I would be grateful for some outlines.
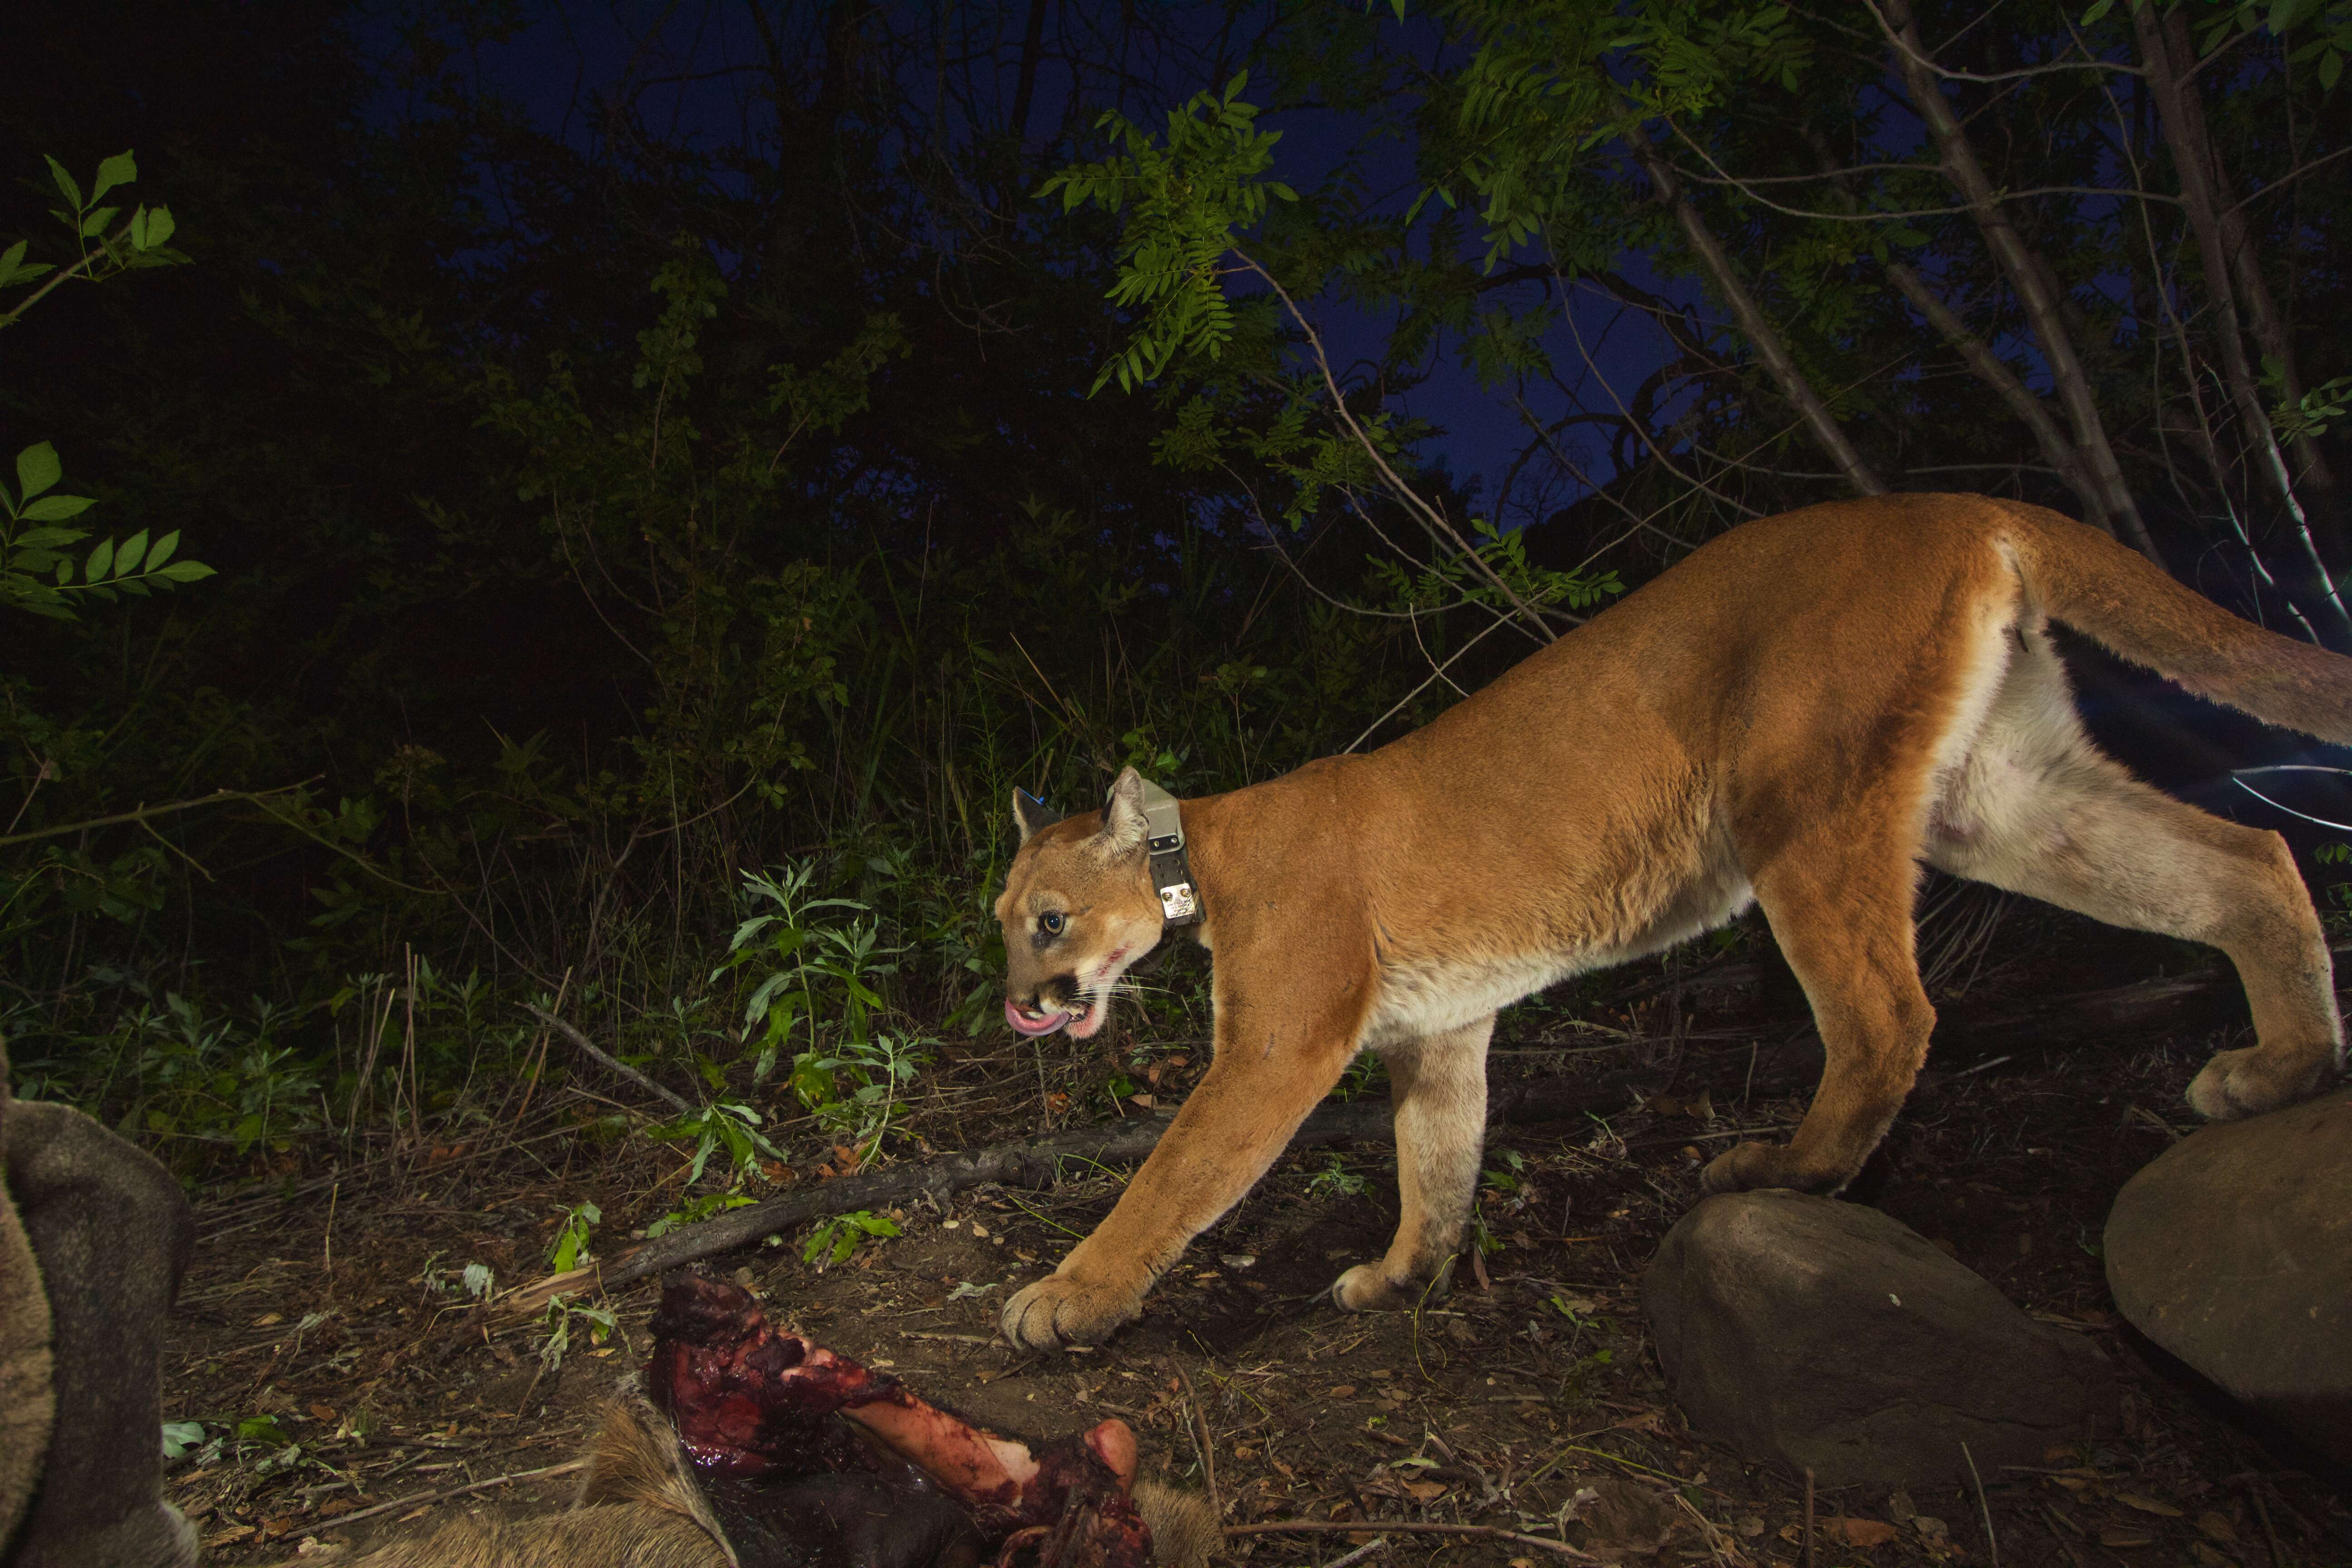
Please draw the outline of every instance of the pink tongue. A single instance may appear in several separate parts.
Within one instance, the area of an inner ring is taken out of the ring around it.
[[[1005,1005],[1005,1016],[1009,1025],[1019,1033],[1027,1037],[1035,1037],[1051,1031],[1062,1026],[1067,1015],[1058,1010],[1040,1018],[1030,1018],[1009,999]]]

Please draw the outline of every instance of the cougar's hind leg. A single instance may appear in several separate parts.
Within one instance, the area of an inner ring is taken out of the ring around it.
[[[2016,766],[2016,745],[2031,742],[1997,722],[1987,740],[2013,743],[2000,765],[1972,758],[1950,793],[1949,822],[1929,840],[1929,858],[1942,869],[2036,898],[2116,925],[2176,936],[2220,947],[2231,960],[2245,987],[2259,1043],[2215,1056],[2189,1087],[2189,1103],[2208,1119],[2232,1119],[2275,1109],[2315,1092],[2344,1058],[2328,946],[2305,886],[2281,836],[2225,822],[2139,782],[2076,733],[2062,735],[2032,766]]]
[[[1934,1020],[1915,962],[1912,915],[1916,873],[1905,836],[1893,822],[1849,834],[1832,821],[1806,839],[1789,846],[1753,879],[1756,893],[1778,942],[1807,996],[1825,1048],[1825,1068],[1816,1096],[1789,1146],[1744,1143],[1717,1157],[1706,1169],[1702,1183],[1706,1193],[1778,1187],[1829,1194],[1853,1178],[1898,1112],[1923,1063]]]
[[[1332,1287],[1335,1302],[1349,1311],[1412,1303],[1432,1281],[1441,1286],[1461,1247],[1475,1202],[1486,1107],[1486,1065],[1494,1016],[1462,1028],[1420,1037],[1381,1051],[1391,1079],[1402,1216],[1393,1241],[1381,1261],[1351,1267]]]

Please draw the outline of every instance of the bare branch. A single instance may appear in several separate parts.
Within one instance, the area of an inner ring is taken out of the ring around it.
[[[1624,138],[1654,184],[1660,202],[1670,206],[1693,249],[1783,395],[1795,406],[1810,434],[1854,489],[1862,495],[1886,494],[1887,487],[1860,455],[1790,353],[1779,334],[1733,268],[1726,252],[1685,193],[1672,168],[1638,121],[1628,121]]]
[[[1961,194],[1989,247],[2017,295],[2052,372],[2053,387],[2072,427],[2074,446],[2105,500],[2105,509],[2120,536],[2155,562],[2162,561],[2121,470],[2070,331],[2040,263],[2008,216],[1982,165],[1925,57],[1908,0],[1884,0],[1883,22],[1895,44],[1896,58],[1917,108],[1942,155],[1945,174]],[[1876,15],[1880,0],[1871,0]]]

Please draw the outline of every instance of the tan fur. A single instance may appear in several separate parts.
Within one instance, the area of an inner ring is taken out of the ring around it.
[[[1222,1546],[1223,1532],[1217,1517],[1203,1495],[1151,1481],[1137,1482],[1131,1494],[1137,1510],[1152,1533],[1153,1562],[1158,1568],[1203,1568]]]
[[[355,1560],[352,1568],[733,1568],[737,1558],[705,1500],[671,1426],[643,1399],[627,1399],[610,1405],[588,1456],[588,1468],[572,1510],[530,1519],[461,1516],[425,1534],[394,1541]]]
[[[350,1568],[736,1568],[738,1557],[705,1498],[683,1448],[669,1423],[641,1396],[609,1405],[587,1458],[588,1467],[571,1509],[562,1513],[520,1518],[462,1516],[422,1534],[399,1538],[352,1561]],[[1223,1539],[1217,1521],[1201,1495],[1147,1480],[1134,1488],[1135,1505],[1152,1531],[1156,1568],[1203,1568]],[[338,1549],[330,1547],[302,1561],[341,1561]]]
[[[54,1417],[51,1312],[39,1269],[12,1197],[0,1183],[0,1560],[6,1557],[10,1542],[26,1515],[40,1476]],[[0,1047],[0,1169],[5,1169],[6,1123],[10,1102],[5,1047]]]
[[[2217,700],[2332,742],[2352,742],[2352,662],[2231,617],[2101,533],[2041,509],[1959,496],[1901,496],[1830,504],[1741,526],[1415,732],[1370,755],[1322,760],[1276,781],[1181,807],[1214,968],[1215,1061],[1103,1225],[1003,1310],[1007,1335],[1029,1347],[1097,1341],[1135,1314],[1153,1279],[1252,1186],[1361,1047],[1388,1060],[1395,1091],[1403,1218],[1386,1258],[1343,1274],[1334,1294],[1349,1309],[1407,1300],[1454,1257],[1469,1216],[1484,1126],[1484,1051],[1496,1009],[1576,973],[1654,952],[1759,904],[1811,1002],[1828,1055],[1820,1092],[1789,1147],[1741,1144],[1708,1167],[1707,1189],[1842,1186],[1881,1138],[1916,1076],[1934,1020],[1913,956],[1913,900],[1921,862],[2119,923],[2221,946],[2248,987],[2259,1044],[2214,1058],[2188,1092],[2206,1117],[2247,1116],[2314,1092],[2343,1058],[2328,954],[2308,895],[2280,837],[2217,820],[2140,784],[2088,743],[2045,629],[2053,617]],[[1158,939],[1160,916],[1139,843],[1140,785],[1128,774],[1105,809],[1027,833],[997,906],[1009,955],[1008,998],[1032,1020],[1079,1003],[1090,1034],[1121,973]],[[1068,928],[1049,940],[1036,922],[1051,910]]]

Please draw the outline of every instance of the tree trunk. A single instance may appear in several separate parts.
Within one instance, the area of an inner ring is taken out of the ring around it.
[[[2033,434],[2044,458],[2084,506],[2086,520],[2111,535],[2116,531],[2101,488],[2094,479],[2040,398],[1936,295],[1923,276],[1906,263],[1894,261],[1885,269],[1898,289],[1961,356],[1971,371],[2003,400]]]
[[[1961,195],[1994,258],[2017,295],[2051,372],[2057,398],[2072,427],[2074,446],[2121,538],[2161,565],[2161,558],[2123,476],[2057,298],[2036,258],[2008,216],[1960,123],[1944,94],[1906,0],[1885,0],[1884,11],[1895,37],[1896,65],[1939,152],[1943,172]]]
[[[2294,521],[2316,579],[2314,588],[2341,626],[2352,632],[2352,620],[2336,590],[2326,557],[2342,558],[2333,537],[2332,516],[2315,521],[2303,504],[2262,399],[2242,331],[2239,289],[2251,283],[2262,304],[2251,312],[2264,322],[2276,345],[2263,347],[2280,365],[2289,398],[2299,398],[2300,381],[2241,215],[2231,209],[2197,85],[2181,74],[2194,58],[2183,13],[2160,19],[2153,4],[2135,6],[2134,21],[2147,80],[2175,167],[2182,205],[2197,244],[2211,306],[2207,314],[2249,458]],[[2305,472],[2315,487],[2332,489],[2332,478],[2315,448]]]
[[[1783,395],[1792,404],[1812,437],[1857,492],[1869,497],[1887,493],[1887,486],[1860,456],[1839,423],[1811,386],[1753,297],[1732,267],[1726,252],[1682,187],[1672,168],[1637,121],[1629,122],[1623,133],[1635,156],[1656,187],[1657,199],[1672,208],[1692,248]]]

